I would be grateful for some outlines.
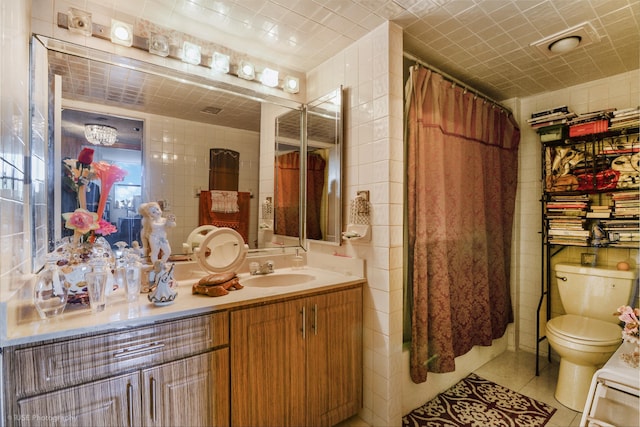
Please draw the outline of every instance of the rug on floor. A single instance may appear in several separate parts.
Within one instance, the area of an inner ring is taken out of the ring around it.
[[[489,426],[540,427],[546,425],[556,409],[542,402],[535,400],[509,389],[482,378],[472,373],[449,389],[403,417],[403,426],[412,427],[453,427],[462,426],[485,427]]]

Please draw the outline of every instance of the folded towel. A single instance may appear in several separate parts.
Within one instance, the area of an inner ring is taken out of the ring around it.
[[[229,191],[211,190],[211,212],[234,213],[239,212],[238,199],[238,192],[234,191]]]

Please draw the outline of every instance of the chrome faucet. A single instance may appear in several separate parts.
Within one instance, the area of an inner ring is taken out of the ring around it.
[[[250,265],[250,275],[264,275],[269,274],[274,272],[274,265],[273,261],[269,260],[261,264],[253,261]]]

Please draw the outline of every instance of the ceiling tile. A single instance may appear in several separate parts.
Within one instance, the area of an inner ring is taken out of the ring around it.
[[[150,21],[154,26],[212,42],[206,49],[218,46],[288,69],[308,72],[343,50],[387,20],[391,20],[404,29],[404,51],[458,79],[475,85],[488,96],[500,100],[512,97],[524,97],[640,68],[640,0],[352,0],[147,0],[143,1],[113,0],[97,4],[97,0],[86,0],[86,9],[96,8],[96,16],[128,16],[131,21]],[[157,104],[172,99],[175,106],[193,114],[203,107],[202,103],[226,105],[218,117],[200,117],[202,121],[225,119],[240,127],[245,125],[224,115],[230,109],[243,118],[242,108],[256,110],[236,100],[230,104],[219,96],[199,96],[174,83],[166,85],[131,73],[119,74],[101,66],[73,59],[52,61],[52,69],[66,76],[72,74],[74,96],[90,101],[96,96],[113,103],[120,99],[150,111],[161,108]],[[603,40],[557,58],[546,58],[530,47],[529,43],[583,22],[591,22]],[[186,92],[192,99],[179,99]]]

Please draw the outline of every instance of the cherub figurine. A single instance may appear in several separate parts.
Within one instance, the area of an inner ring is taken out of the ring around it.
[[[171,215],[167,216],[166,218],[162,216],[162,211],[158,203],[154,202],[140,204],[139,212],[142,216],[142,229],[141,236],[142,244],[145,256],[149,256],[152,264],[155,264],[157,260],[165,263],[168,259],[171,253],[171,249],[167,239],[166,228],[176,226],[175,216]]]

